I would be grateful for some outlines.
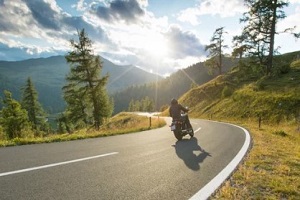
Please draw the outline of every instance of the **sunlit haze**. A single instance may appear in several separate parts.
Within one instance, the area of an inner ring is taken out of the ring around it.
[[[94,52],[118,65],[133,65],[148,71],[165,76],[203,60],[207,57],[204,46],[209,44],[214,31],[221,26],[226,31],[225,42],[229,47],[232,47],[232,37],[241,33],[243,25],[239,23],[242,13],[246,11],[242,0],[230,0],[226,1],[214,0],[191,0],[187,1],[179,0],[71,0],[0,0],[0,60],[6,60],[11,61],[42,57],[47,57],[55,55],[65,55],[70,49],[69,39],[77,39],[77,30],[85,29],[88,36],[93,42]],[[284,10],[287,17],[277,24],[277,30],[281,31],[287,28],[299,26],[294,30],[300,32],[300,0],[291,0],[289,6]],[[279,47],[280,54],[300,50],[300,41],[287,34],[276,35],[275,47]],[[232,49],[228,48],[225,53],[230,53]]]

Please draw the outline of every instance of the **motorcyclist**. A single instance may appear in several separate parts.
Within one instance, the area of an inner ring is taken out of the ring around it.
[[[180,104],[179,104],[177,100],[173,98],[171,101],[171,105],[169,109],[169,113],[173,120],[181,120],[181,111],[186,112],[188,112],[188,109],[184,107]],[[192,127],[189,120],[188,115],[186,121],[186,122],[189,129],[193,128]]]

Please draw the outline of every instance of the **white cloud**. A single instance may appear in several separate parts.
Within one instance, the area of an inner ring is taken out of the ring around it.
[[[73,8],[76,8],[77,11],[85,11],[86,10],[88,6],[86,2],[84,1],[86,0],[80,0],[76,3],[78,4],[74,4],[70,6]]]
[[[84,28],[89,37],[93,42],[94,52],[118,64],[132,64],[153,72],[158,72],[162,74],[170,74],[178,69],[186,67],[202,60],[205,55],[203,42],[208,42],[214,30],[225,22],[231,21],[224,26],[227,32],[226,41],[231,41],[231,37],[240,33],[240,27],[237,27],[239,15],[245,11],[242,0],[231,0],[227,1],[213,0],[197,0],[198,4],[178,13],[177,19],[183,22],[188,22],[194,26],[193,30],[188,29],[192,26],[184,26],[188,23],[174,24],[179,21],[173,21],[173,15],[158,17],[148,10],[149,0],[130,0],[125,2],[120,0],[78,0],[76,4],[72,5],[74,12],[79,11],[77,17],[67,13],[54,0],[8,0],[0,1],[0,45],[11,48],[19,48],[26,54],[47,55],[52,52],[64,52],[69,50],[70,46],[69,39],[77,39],[77,30]],[[277,25],[282,29],[291,25],[299,24],[299,4],[294,15],[290,15]],[[103,14],[95,12],[100,10],[109,12]],[[292,0],[293,4],[300,1]],[[237,23],[232,23],[234,17]],[[112,4],[118,8],[111,8]]]
[[[189,8],[181,12],[178,16],[178,20],[182,22],[188,22],[194,26],[199,25],[201,23],[198,18],[199,14],[199,10],[196,8]]]
[[[229,0],[225,1],[215,0],[204,0],[194,7],[186,9],[182,11],[178,14],[178,20],[184,22],[188,22],[193,25],[199,25],[200,23],[199,18],[204,15],[218,15],[222,18],[231,17],[241,13],[245,12],[245,8],[242,0]]]
[[[283,20],[278,22],[278,30],[281,31],[282,31],[288,28],[293,28],[291,27],[297,26],[297,29],[294,31],[300,31],[300,7],[297,7],[295,10],[297,11],[293,14],[288,16],[284,19]]]

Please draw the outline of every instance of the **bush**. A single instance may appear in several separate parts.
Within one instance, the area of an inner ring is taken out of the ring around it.
[[[290,64],[284,63],[283,65],[283,63],[275,67],[274,71],[275,73],[275,75],[287,74],[291,69]]]
[[[264,90],[267,85],[266,83],[265,83],[268,78],[269,77],[265,76],[261,78],[256,82],[256,89],[259,90]]]
[[[289,64],[283,64],[285,65],[281,65],[280,68],[279,67],[281,73],[284,74],[288,73],[290,70],[291,69]]]
[[[222,91],[222,98],[225,98],[231,96],[233,93],[233,91],[230,87],[226,86],[225,86]]]
[[[294,61],[290,64],[290,68],[299,69],[300,69],[300,59],[297,59],[299,60]]]
[[[0,125],[0,140],[6,140],[7,138],[7,137],[2,127]]]
[[[277,136],[285,137],[289,135],[282,130],[280,130],[278,131],[271,132],[275,135],[279,135]]]

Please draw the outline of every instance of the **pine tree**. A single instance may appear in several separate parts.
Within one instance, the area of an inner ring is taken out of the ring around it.
[[[222,63],[223,49],[228,47],[226,46],[228,45],[224,45],[224,32],[224,27],[221,27],[216,29],[211,40],[211,44],[207,45],[205,48],[206,51],[209,50],[209,54],[210,58],[205,64],[210,68],[212,72],[216,69],[218,70],[219,74],[222,74],[222,69],[223,61]]]
[[[101,77],[102,63],[99,56],[92,55],[92,43],[83,29],[83,30],[78,33],[79,41],[77,42],[70,40],[73,51],[69,52],[65,57],[70,66],[70,73],[66,76],[67,84],[63,89],[64,91],[64,97],[67,103],[67,108],[69,116],[73,123],[77,123],[75,122],[81,119],[84,123],[88,123],[92,122],[96,130],[98,130],[104,119],[110,116],[112,112],[111,100],[110,102],[105,88],[108,79],[108,75]]]
[[[236,43],[235,48],[244,51],[253,59],[255,63],[259,62],[260,66],[265,74],[269,76],[272,72],[273,64],[273,58],[275,50],[274,46],[275,36],[276,34],[280,34],[276,30],[276,25],[279,20],[285,18],[286,16],[283,10],[284,7],[288,6],[288,2],[281,0],[245,0],[245,4],[250,10],[244,14],[240,21],[246,24],[241,35],[234,37],[234,42]],[[292,33],[295,37],[299,37],[299,34]],[[294,30],[290,28],[284,32],[290,31],[291,32]]]
[[[63,118],[65,120],[61,120],[65,123],[66,120],[69,121],[74,124],[75,128],[80,128],[83,123],[83,126],[87,125],[90,121],[92,121],[90,114],[91,113],[87,108],[87,104],[88,100],[86,96],[83,92],[78,89],[80,88],[76,85],[75,81],[74,83],[70,81],[69,80],[69,84],[63,87],[64,93],[64,97],[67,103],[67,111],[64,113]],[[71,128],[67,131],[70,133]]]
[[[34,130],[39,131],[39,130],[46,131],[49,129],[49,125],[46,122],[46,114],[39,102],[38,99],[38,94],[34,86],[30,77],[29,77],[26,82],[26,86],[22,88],[23,92],[23,94],[21,102],[22,107],[26,110],[28,114],[29,120],[32,124]]]
[[[12,139],[18,137],[22,137],[22,131],[29,128],[29,123],[30,123],[28,118],[27,111],[21,107],[21,104],[17,101],[12,98],[12,94],[8,91],[4,91],[5,98],[2,101],[2,102],[4,106],[0,112],[0,124],[3,128],[9,139]]]
[[[134,110],[134,100],[132,99],[129,104],[128,109],[129,112],[133,112]]]

